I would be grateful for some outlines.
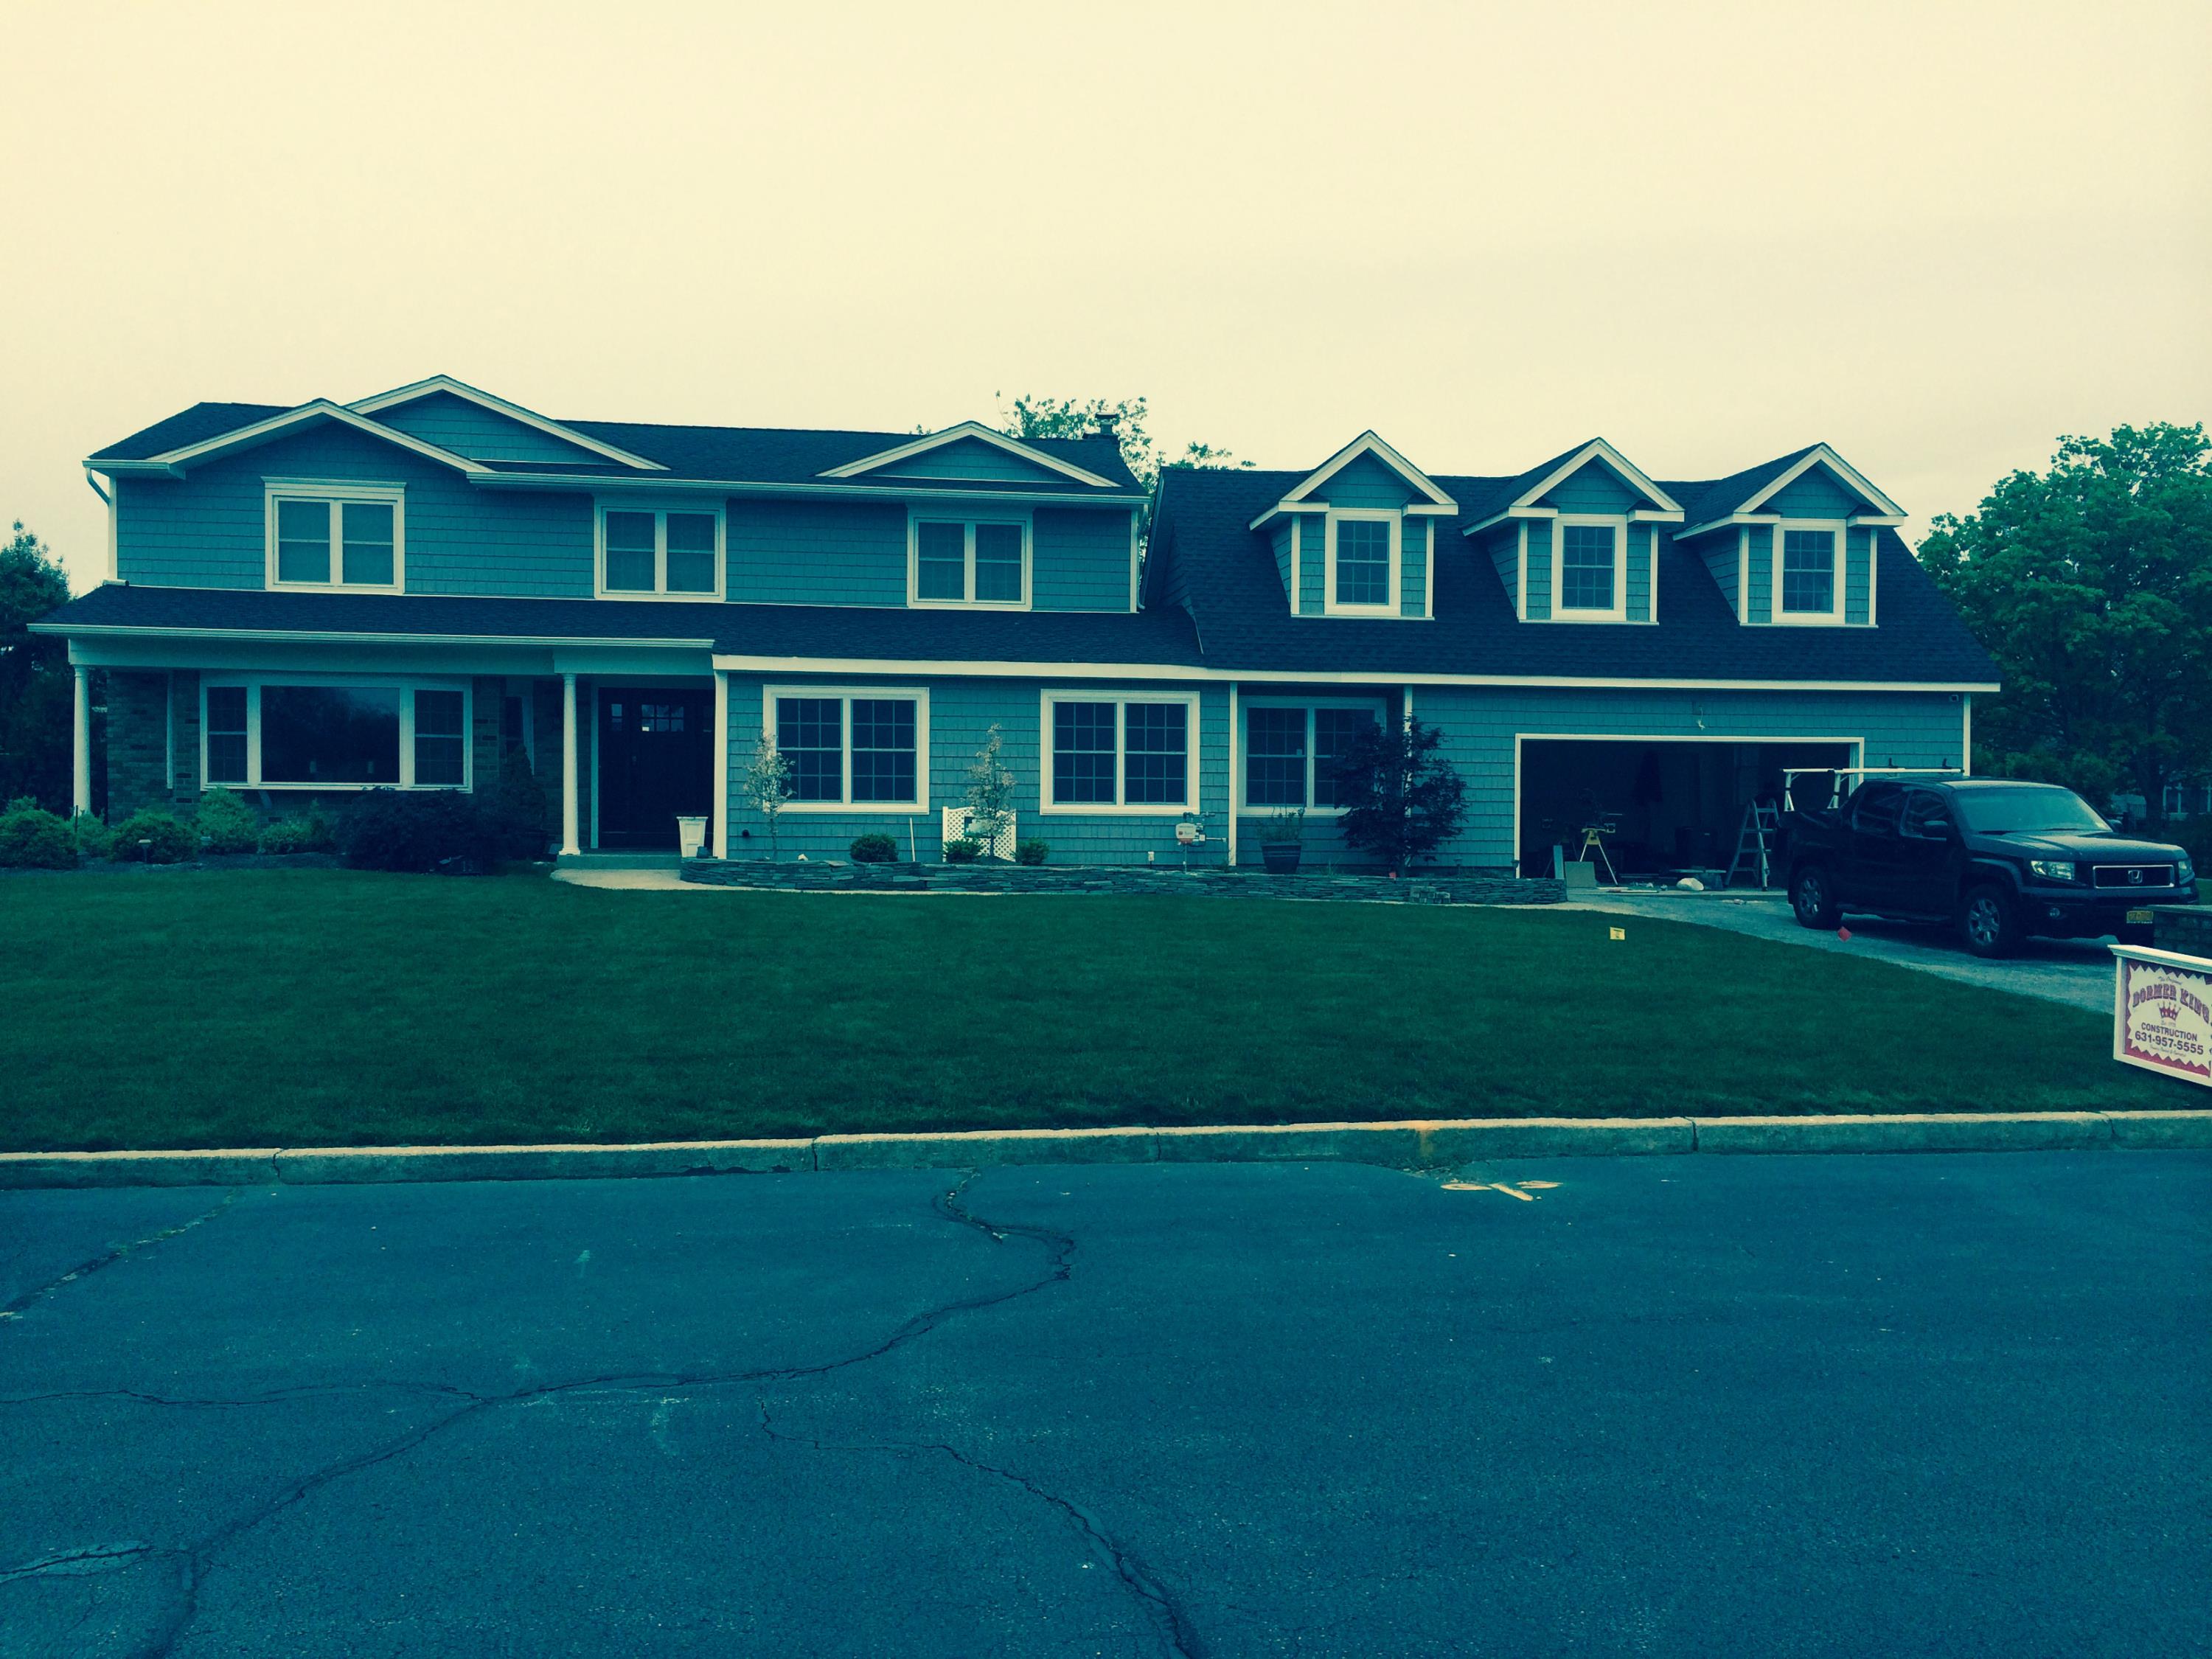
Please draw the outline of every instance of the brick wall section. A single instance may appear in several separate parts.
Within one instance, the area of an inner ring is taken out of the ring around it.
[[[165,672],[140,672],[112,670],[107,672],[106,784],[109,822],[118,823],[141,809],[170,810],[173,805],[167,782],[168,674]]]
[[[174,799],[180,812],[196,811],[200,793],[201,727],[201,678],[198,671],[178,670],[172,675],[172,695],[174,700],[175,744]]]
[[[2154,948],[2212,960],[2212,908],[2196,906],[2162,906],[2154,908]]]
[[[1565,884],[1551,878],[1522,880],[1491,876],[1414,876],[1400,881],[1380,876],[1330,875],[1270,876],[1256,872],[1194,867],[1189,872],[1139,866],[1047,867],[915,864],[857,865],[834,861],[772,863],[763,860],[694,860],[683,865],[684,879],[706,884],[805,890],[976,891],[1269,898],[1449,904],[1539,904],[1561,902]]]

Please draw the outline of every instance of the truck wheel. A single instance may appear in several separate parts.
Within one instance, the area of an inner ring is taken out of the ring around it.
[[[1797,921],[1805,927],[1826,931],[1834,930],[1839,923],[1840,911],[1832,881],[1824,866],[1809,864],[1795,873],[1790,883],[1790,900]]]
[[[1986,959],[2011,956],[2018,948],[2023,932],[2016,908],[2009,895],[2002,886],[1986,883],[1969,889],[1962,902],[1960,921],[1964,942],[1971,953]]]

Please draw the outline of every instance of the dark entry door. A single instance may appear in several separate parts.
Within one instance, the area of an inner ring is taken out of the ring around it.
[[[675,848],[678,844],[678,816],[713,816],[713,698],[708,690],[609,686],[599,690],[599,842],[612,848]]]

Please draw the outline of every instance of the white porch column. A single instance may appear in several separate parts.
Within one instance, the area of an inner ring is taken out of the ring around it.
[[[563,673],[562,763],[562,837],[561,854],[566,857],[580,854],[578,797],[579,776],[577,716],[577,676],[574,673]]]
[[[1239,775],[1241,748],[1240,683],[1231,682],[1229,691],[1229,744],[1228,811],[1226,830],[1226,864],[1232,868],[1238,863],[1238,810],[1241,781]]]
[[[715,793],[713,810],[712,854],[717,860],[728,859],[728,817],[730,795],[729,712],[729,679],[727,672],[718,670],[714,673],[714,731]]]
[[[89,688],[89,670],[81,663],[74,667],[73,813],[86,814],[92,811],[91,710]]]

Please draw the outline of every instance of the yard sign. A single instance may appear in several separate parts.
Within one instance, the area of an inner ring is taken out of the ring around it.
[[[2123,1062],[2212,1086],[2212,961],[2155,950],[2116,945],[2117,990],[2113,1056]]]

